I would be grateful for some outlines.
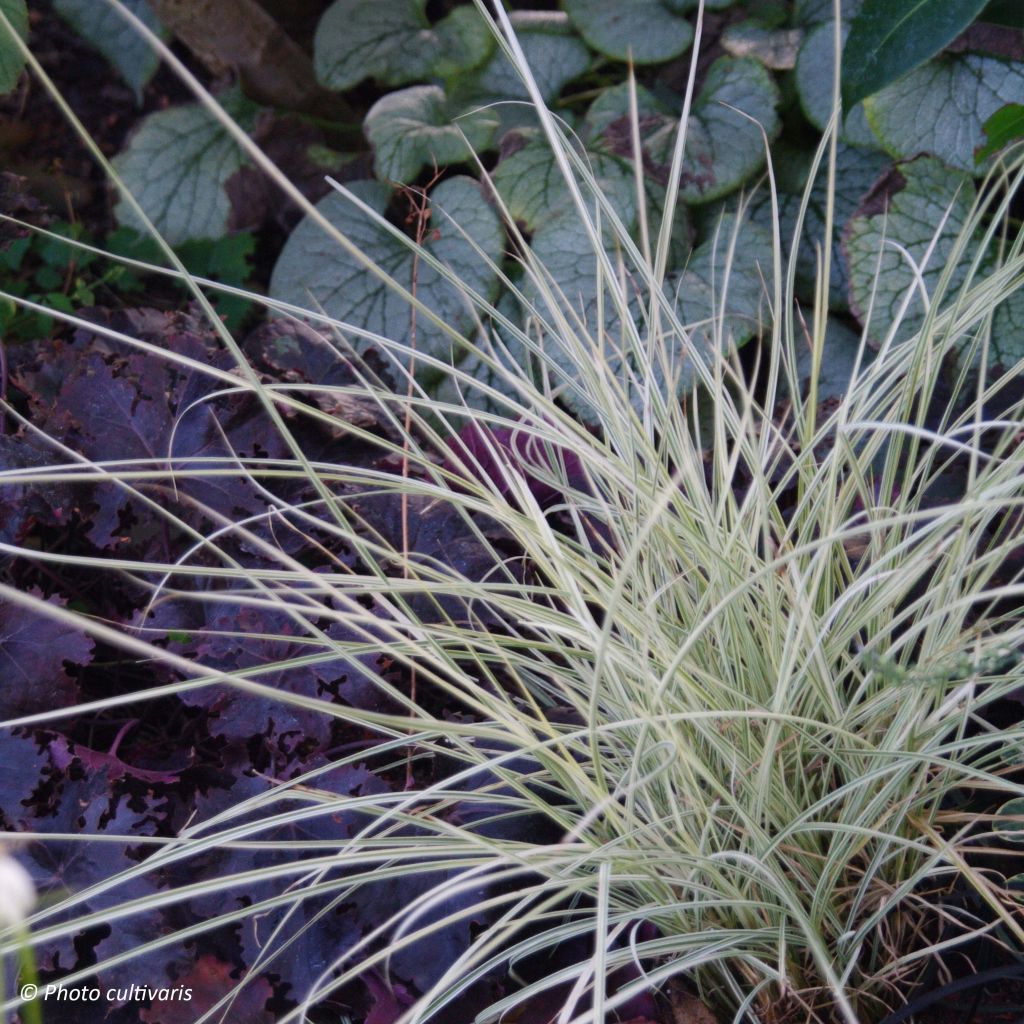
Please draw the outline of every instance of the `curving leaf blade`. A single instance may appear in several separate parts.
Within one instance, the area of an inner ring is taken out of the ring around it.
[[[859,14],[854,20],[843,53],[843,106],[848,112],[858,103],[919,66],[940,51],[973,22],[986,5],[986,0],[866,0]]]

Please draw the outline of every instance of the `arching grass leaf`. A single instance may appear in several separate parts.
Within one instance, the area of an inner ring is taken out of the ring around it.
[[[149,44],[107,3],[94,0],[55,0],[54,7],[70,24],[112,64],[134,91],[137,101],[141,102],[143,90],[159,66],[159,58]],[[157,33],[161,32],[160,24],[146,0],[122,0],[127,8]]]
[[[374,167],[379,178],[402,183],[412,182],[423,167],[440,166],[471,160],[474,153],[487,148],[498,125],[498,118],[491,111],[478,111],[453,120],[443,88],[432,85],[411,87],[386,94],[369,111],[364,122],[364,130],[374,149]]]
[[[974,21],[986,4],[986,0],[865,0],[862,9],[851,25],[851,31],[843,51],[843,107],[847,110],[919,66],[941,50]]]
[[[832,113],[833,77],[835,63],[834,32],[833,23],[829,21],[816,26],[808,35],[802,47],[796,64],[795,79],[801,106],[809,122],[823,132]],[[858,103],[852,109],[845,105],[840,137],[846,143],[877,149],[879,144],[868,122],[863,106]],[[842,38],[847,39],[850,29],[845,23],[842,27]]]
[[[491,32],[473,7],[460,7],[432,26],[426,15],[427,0],[336,0],[319,21],[314,42],[314,61],[318,79],[331,90],[347,90],[369,76],[386,85],[397,85],[464,72],[483,63],[495,45]]]
[[[25,63],[20,50],[4,26],[0,26],[0,95],[13,90],[17,83]],[[28,15],[25,0],[0,0],[0,10],[23,40],[28,36]]]
[[[735,216],[723,217],[714,236],[694,250],[685,269],[670,276],[665,285],[666,303],[673,304],[682,325],[690,327],[684,338],[663,322],[655,359],[649,374],[640,367],[611,298],[607,283],[599,287],[597,260],[590,240],[575,216],[556,219],[537,231],[531,247],[553,278],[563,313],[575,328],[571,333],[577,338],[586,337],[585,345],[598,349],[589,360],[594,365],[607,365],[609,374],[617,378],[634,409],[643,407],[646,389],[653,386],[665,393],[670,381],[673,394],[682,395],[694,383],[694,351],[706,359],[715,346],[727,351],[742,345],[759,332],[764,281],[771,273],[771,236],[760,226],[745,220],[734,240]],[[563,374],[561,400],[586,421],[596,420],[595,410],[584,393],[572,386],[589,357],[587,351],[567,348],[558,330],[545,336],[544,351]],[[644,327],[643,297],[649,289],[612,249],[608,251],[613,266],[624,284],[633,322]],[[550,323],[555,318],[535,285],[526,290],[532,303]]]
[[[983,125],[995,112],[1008,103],[1024,103],[1024,66],[1018,63],[975,54],[961,54],[933,60],[866,100],[865,109],[874,132],[886,150],[896,157],[909,157],[922,152],[932,153],[951,166],[966,171],[975,171],[975,149],[984,143]]]
[[[293,230],[276,264],[270,286],[272,296],[313,309],[321,306],[328,314],[399,342],[410,338],[411,310],[407,302],[350,256],[308,218]],[[479,184],[466,177],[454,177],[440,184],[432,194],[431,236],[423,244],[442,262],[449,266],[467,286],[484,295],[494,296],[496,276],[455,226],[470,236],[491,260],[500,260],[504,237],[497,215],[484,198]],[[408,288],[412,285],[413,253],[403,243],[372,222],[341,195],[331,193],[317,208],[384,271]],[[433,269],[421,261],[417,271],[417,297],[457,330],[467,331],[475,321],[462,296]],[[421,315],[417,321],[418,350],[447,358],[451,345],[445,333]],[[350,186],[351,191],[377,211],[384,212],[392,193],[378,182],[357,182]],[[357,348],[367,347],[358,337],[350,339]]]
[[[838,310],[847,310],[849,285],[845,254],[841,243],[844,230],[862,200],[890,164],[889,158],[883,153],[840,143],[837,150],[837,165],[833,215],[833,246],[830,265],[829,307]],[[797,257],[796,274],[797,295],[808,300],[813,299],[818,271],[818,251],[824,239],[827,196],[827,168],[822,166],[812,189],[807,208]],[[787,252],[792,242],[802,198],[804,180],[794,182],[787,188],[777,167],[780,228],[783,247]],[[763,188],[751,202],[750,216],[770,231],[772,214],[770,194]]]
[[[691,24],[660,0],[636,0],[626,5],[616,0],[562,0],[562,6],[585,39],[595,50],[618,60],[631,60],[637,64],[652,64],[664,62],[686,51],[693,41],[694,31]]]
[[[248,162],[237,144],[224,129],[201,105],[191,104],[158,111],[145,117],[125,148],[114,160],[114,166],[147,215],[170,244],[177,245],[193,239],[218,238],[227,230],[231,204],[226,188],[227,181]],[[224,106],[244,128],[251,131],[258,108],[236,93],[222,99]],[[122,225],[143,229],[123,199],[114,211]]]

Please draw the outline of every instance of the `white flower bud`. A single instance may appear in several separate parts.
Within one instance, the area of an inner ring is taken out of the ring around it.
[[[36,891],[31,878],[23,866],[12,857],[0,851],[0,929],[22,924],[36,901]]]

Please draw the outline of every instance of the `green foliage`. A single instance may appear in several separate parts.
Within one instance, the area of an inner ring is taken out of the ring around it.
[[[834,23],[830,21],[818,25],[809,32],[801,48],[796,65],[796,85],[802,109],[809,122],[823,132],[831,115],[835,60]],[[876,147],[878,143],[870,127],[862,104],[858,103],[851,108],[847,107],[840,127],[840,137],[845,143],[867,147]],[[849,34],[849,23],[845,22],[841,26],[841,39],[846,40]]]
[[[25,63],[21,52],[6,26],[0,23],[0,95],[13,90],[17,83]],[[0,0],[0,10],[14,31],[23,39],[28,37],[28,13],[25,0]]]
[[[16,239],[0,251],[0,271],[4,280],[4,291],[68,314],[99,304],[112,305],[142,301],[154,279],[130,264],[102,260],[97,252],[74,246],[40,233]],[[251,276],[255,239],[251,233],[236,233],[210,239],[186,242],[175,250],[186,267],[195,275],[237,287],[245,286]],[[45,314],[19,308],[13,303],[0,302],[0,330],[6,338],[29,342],[51,334],[55,319]],[[128,228],[119,228],[105,239],[107,251],[142,263],[161,264],[163,259],[155,241]],[[215,297],[214,305],[232,330],[240,329],[253,308],[251,299],[223,293]],[[57,221],[48,228],[55,235],[92,246],[97,242],[80,225]],[[171,283],[167,296],[177,304],[188,300],[187,289],[180,283]]]
[[[143,89],[159,67],[159,58],[147,40],[143,39],[109,3],[92,0],[55,0],[54,7],[68,22],[112,64],[134,91],[137,99],[141,103]],[[142,20],[149,28],[160,33],[160,24],[145,0],[122,0],[126,8]]]
[[[1013,103],[1001,108],[985,121],[983,128],[988,141],[982,146],[975,149],[975,165],[983,164],[1001,150],[1024,137],[1024,104]]]
[[[849,111],[858,103],[911,71],[939,52],[972,23],[986,5],[987,0],[866,0],[854,21],[843,51],[843,107]]]

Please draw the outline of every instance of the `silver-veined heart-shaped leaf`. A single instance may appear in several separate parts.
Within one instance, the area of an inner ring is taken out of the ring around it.
[[[798,24],[808,27],[833,20],[835,9],[835,0],[796,0],[796,20]],[[841,0],[840,20],[848,21],[857,16],[862,8],[864,0]]]
[[[955,255],[957,241],[968,220],[977,191],[971,178],[932,157],[921,157],[898,165],[878,183],[849,222],[845,242],[849,265],[851,307],[863,324],[870,308],[869,335],[877,341],[883,340],[897,320],[906,301],[907,309],[895,337],[903,341],[920,328],[926,315],[925,292],[930,306],[934,304],[936,284],[952,265],[942,307],[952,303],[968,275],[977,246]],[[992,347],[994,359],[1011,366],[1024,355],[1024,291],[1018,289],[993,312]],[[982,277],[994,267],[994,254],[985,254],[978,274]]]
[[[803,43],[796,64],[795,79],[801,107],[810,122],[823,132],[832,114],[833,79],[835,62],[834,22],[828,21],[813,28]],[[841,125],[840,138],[847,143],[872,148],[879,148],[879,143],[871,129],[862,104],[858,104],[845,115]],[[844,42],[850,31],[848,22],[841,25],[841,37]]]
[[[612,294],[620,294],[644,345],[647,337],[645,318],[650,285],[612,249],[607,250],[616,277],[613,284],[599,276],[598,261],[591,240],[576,216],[566,215],[539,229],[530,246],[550,277],[558,310],[552,310],[539,285],[533,281],[526,289],[528,299],[553,329],[543,332],[543,350],[559,374],[558,393],[567,406],[589,423],[599,419],[585,379],[594,372],[608,372],[635,408],[642,407],[652,386],[665,397],[682,395],[695,381],[694,355],[706,360],[716,348],[724,352],[740,346],[759,332],[763,318],[764,280],[771,276],[771,238],[763,228],[746,220],[738,228],[734,216],[723,217],[714,236],[694,250],[685,269],[670,275],[664,285],[665,306],[673,306],[686,332],[679,334],[663,315],[648,373],[636,357],[635,340],[620,316]],[[559,313],[571,327],[566,333],[556,326]]]
[[[589,69],[592,58],[586,46],[573,31],[566,14],[558,12],[516,11],[510,15],[510,21],[543,100],[548,103],[557,96],[566,84]],[[499,136],[512,128],[524,125],[536,126],[537,120],[528,102],[529,93],[518,72],[499,48],[483,66],[450,82],[449,95],[452,109],[471,110],[493,104],[492,112],[500,118]]]
[[[724,57],[712,64],[690,116],[679,194],[684,203],[703,204],[732,192],[764,165],[766,159],[763,131],[771,141],[781,128],[777,110],[780,95],[767,69],[757,60]],[[648,176],[662,183],[667,183],[679,119],[645,89],[637,88],[637,105],[643,166]],[[590,148],[632,161],[633,146],[628,97],[625,86],[610,88],[589,109],[584,127]]]
[[[114,166],[149,218],[170,244],[177,245],[193,239],[219,238],[226,232],[232,204],[225,188],[229,179],[248,162],[238,145],[219,122],[200,104],[189,104],[155,112],[144,118],[124,149],[113,161]],[[223,106],[242,127],[251,132],[259,108],[234,91],[221,99]],[[114,211],[121,224],[142,229],[129,205],[122,199]]]
[[[832,251],[830,264],[829,307],[836,310],[847,310],[849,287],[845,253],[841,244],[844,230],[865,196],[890,164],[890,159],[881,151],[864,149],[840,143],[837,150],[836,185],[834,194]],[[827,170],[823,164],[811,190],[797,254],[796,279],[797,294],[808,300],[813,300],[818,269],[818,254],[824,240],[827,199]],[[802,199],[804,180],[784,184],[777,170],[779,182],[778,204],[780,233],[784,249],[788,251],[792,243]],[[763,188],[751,201],[749,216],[769,230],[772,226],[771,196]]]
[[[411,305],[307,217],[293,230],[275,265],[270,287],[272,297],[315,311],[321,309],[339,320],[398,342],[410,341],[413,314]],[[423,245],[436,259],[451,270],[470,289],[489,299],[495,296],[498,279],[486,260],[500,261],[505,238],[498,217],[484,197],[477,181],[458,175],[439,184],[431,195],[430,231]],[[415,261],[412,249],[364,214],[346,197],[333,192],[318,204],[318,210],[384,272],[407,289],[411,289],[415,267],[417,298],[457,331],[468,331],[475,322],[469,299],[424,260]],[[446,332],[422,315],[416,319],[417,350],[448,359],[453,346]],[[352,193],[377,212],[384,213],[392,191],[379,182],[363,181],[348,186]],[[368,344],[356,336],[351,341],[360,350]]]
[[[412,182],[423,167],[440,166],[472,160],[473,154],[489,147],[498,123],[497,117],[487,110],[469,113],[454,120],[443,88],[433,85],[411,87],[386,94],[371,107],[364,121],[364,131],[374,149],[374,167],[379,178],[402,183]]]
[[[94,0],[54,0],[54,8],[63,17],[114,66],[135,93],[136,100],[141,103],[143,90],[159,66],[159,58],[150,45],[106,2]],[[161,33],[160,23],[145,0],[121,0],[127,9],[137,16],[153,31]]]
[[[1024,103],[1024,64],[976,54],[944,55],[920,67],[865,101],[865,109],[874,133],[888,152],[897,157],[909,157],[923,152],[933,154],[951,166],[966,171],[975,172],[975,150],[984,144],[984,124],[995,112],[1008,103]]]
[[[562,6],[584,38],[595,50],[618,60],[631,60],[637,64],[654,64],[669,60],[688,50],[695,36],[691,23],[660,0],[638,0],[625,4],[617,0],[562,0]]]
[[[622,85],[604,91],[587,113],[576,136],[584,144],[579,152],[599,193],[608,200],[627,230],[633,232],[639,225],[636,176],[628,95]],[[532,232],[572,207],[571,195],[549,145],[539,132],[524,129],[517,135],[507,136],[502,145],[504,156],[491,176],[494,186],[505,203],[510,216]],[[641,158],[641,175],[650,231],[656,231],[664,208],[665,192],[662,175],[654,171]],[[637,87],[638,126],[653,112],[667,120],[665,108],[643,87]],[[676,204],[673,245],[683,245],[688,253],[691,237],[687,206]],[[594,189],[585,185],[586,177],[580,177],[580,190],[589,208],[596,211],[597,206]]]
[[[13,90],[17,84],[25,63],[20,49],[5,28],[0,28],[0,95]],[[25,0],[0,0],[0,9],[20,37],[25,40],[28,35],[28,13]]]
[[[427,0],[336,0],[318,22],[314,43],[314,61],[317,75],[322,84],[333,90],[347,90],[369,76],[386,85],[397,85],[439,77],[448,77],[481,65],[494,48],[494,40],[489,28],[473,7],[458,7],[444,19],[431,26],[426,14]]]

